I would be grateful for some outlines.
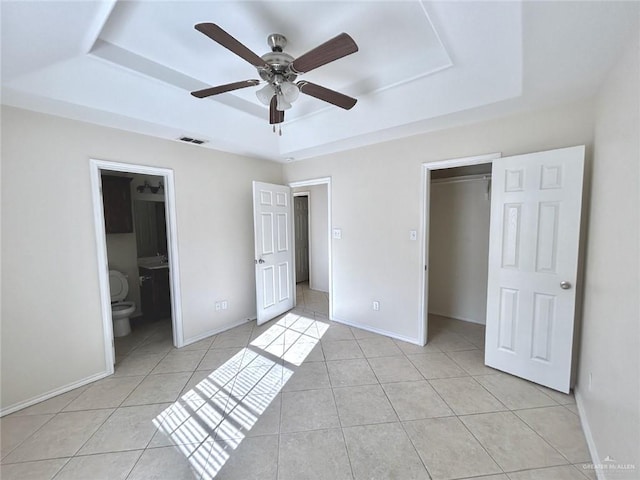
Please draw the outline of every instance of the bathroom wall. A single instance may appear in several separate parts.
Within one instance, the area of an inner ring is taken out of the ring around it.
[[[156,193],[151,193],[146,190],[142,193],[137,191],[139,186],[144,186],[145,181],[149,183],[153,187],[157,187],[159,182],[163,182],[163,177],[159,176],[138,174],[127,174],[127,176],[132,178],[131,186],[132,196],[132,201],[139,200],[164,202],[165,198],[164,189],[160,190]]]

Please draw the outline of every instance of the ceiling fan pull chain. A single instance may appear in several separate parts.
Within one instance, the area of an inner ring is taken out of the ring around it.
[[[282,130],[280,125],[279,128],[279,136],[282,136]]]

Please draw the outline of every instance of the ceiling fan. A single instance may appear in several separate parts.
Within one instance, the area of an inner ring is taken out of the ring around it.
[[[265,86],[255,93],[262,104],[269,105],[269,121],[273,126],[275,133],[275,125],[284,122],[284,111],[291,108],[291,103],[296,100],[300,92],[348,110],[356,104],[357,100],[341,93],[304,80],[293,83],[299,75],[356,52],[358,47],[353,39],[346,33],[342,33],[295,59],[283,51],[288,41],[282,34],[270,34],[266,40],[272,51],[260,57],[245,46],[217,25],[212,23],[199,23],[194,28],[256,67],[260,78],[266,82]],[[253,79],[216,86],[192,92],[190,94],[198,98],[203,98],[243,88],[260,85],[260,80]]]

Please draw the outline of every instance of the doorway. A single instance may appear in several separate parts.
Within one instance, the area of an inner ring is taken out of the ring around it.
[[[580,281],[578,268],[580,247],[580,225],[585,146],[578,146],[492,159],[484,157],[485,162],[492,162],[492,174],[495,185],[491,196],[486,307],[486,341],[483,345],[485,365],[565,393],[571,389],[572,358],[576,312],[576,286]],[[429,232],[432,228],[430,207],[432,187],[430,182],[432,170],[483,163],[479,158],[425,165],[424,187],[425,249],[423,255],[428,259]],[[425,262],[423,310],[424,341],[427,337],[429,303],[429,262]]]
[[[426,253],[429,267],[427,272],[429,287],[427,302],[428,341],[432,345],[446,350],[450,348],[472,350],[483,350],[485,334],[491,201],[491,162],[469,166],[462,166],[435,170],[431,172],[429,222],[430,226],[429,247]]]
[[[430,308],[429,304],[430,286],[430,278],[434,280],[432,273],[432,262],[435,269],[433,275],[445,273],[453,283],[456,281],[465,282],[456,272],[465,268],[465,263],[459,263],[453,269],[451,264],[447,264],[447,258],[455,258],[456,250],[450,243],[446,245],[451,255],[430,258],[431,241],[430,243],[431,232],[437,228],[451,227],[454,232],[456,225],[451,221],[455,216],[451,217],[450,213],[455,213],[456,208],[449,208],[449,212],[440,212],[441,216],[432,219],[432,204],[434,185],[450,183],[456,177],[470,176],[481,179],[485,177],[487,168],[490,172],[492,159],[500,158],[500,154],[489,154],[473,157],[455,159],[423,164],[423,213],[422,217],[424,222],[422,245],[423,268],[423,281],[422,316],[420,337],[424,345],[427,343],[430,324]],[[443,300],[440,305],[436,305],[440,315],[431,315],[434,333],[443,330],[443,324],[450,315],[460,316],[460,312],[454,309],[453,303],[457,297],[457,292],[449,290],[445,295],[437,291],[439,286],[446,282],[432,282],[434,293],[438,293]],[[469,248],[461,248],[471,257],[477,250],[477,245],[468,245]],[[476,301],[465,307],[467,312],[479,309],[476,294]],[[440,203],[447,202],[447,192],[442,192]],[[476,270],[482,271],[482,264]],[[463,320],[470,320],[467,314]],[[480,317],[476,316],[476,323],[478,323]],[[476,338],[481,335],[475,332]],[[486,286],[484,297],[486,302]],[[486,276],[483,283],[486,285]],[[478,329],[471,327],[472,331]]]
[[[177,348],[183,345],[183,339],[179,284],[179,267],[176,238],[175,193],[173,171],[168,169],[96,160],[91,160],[91,176],[100,290],[102,309],[105,353],[107,373],[113,373],[117,353],[119,358],[144,334],[119,337],[115,342],[111,305],[110,270],[118,270],[127,280],[130,292],[126,299],[136,303],[136,309],[130,322],[134,333],[145,325],[164,320],[163,328],[167,341]],[[104,178],[120,178],[126,182],[126,188],[120,190],[122,197],[117,201],[125,214],[120,231],[111,226],[115,210],[109,206],[105,211],[106,197]],[[151,277],[157,284],[163,304],[150,305],[145,282],[152,280],[145,277]],[[161,329],[159,324],[147,330],[152,332]],[[116,352],[116,344],[121,345],[121,351]],[[152,311],[157,305],[158,311]]]
[[[330,178],[321,178],[307,181],[291,183],[294,206],[294,221],[296,304],[296,308],[324,317],[332,318],[331,286],[331,242],[330,238],[331,212],[330,206],[331,192]]]

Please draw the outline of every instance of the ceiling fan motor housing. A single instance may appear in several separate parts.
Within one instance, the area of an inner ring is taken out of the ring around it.
[[[270,68],[258,67],[257,69],[260,76],[264,81],[270,82],[280,83],[284,81],[292,82],[297,78],[296,74],[290,71],[289,66],[294,60],[292,56],[283,52],[283,48],[287,45],[287,40],[285,36],[280,34],[275,33],[269,35],[267,39],[267,44],[271,47],[272,51],[261,56],[262,59],[268,64]]]

